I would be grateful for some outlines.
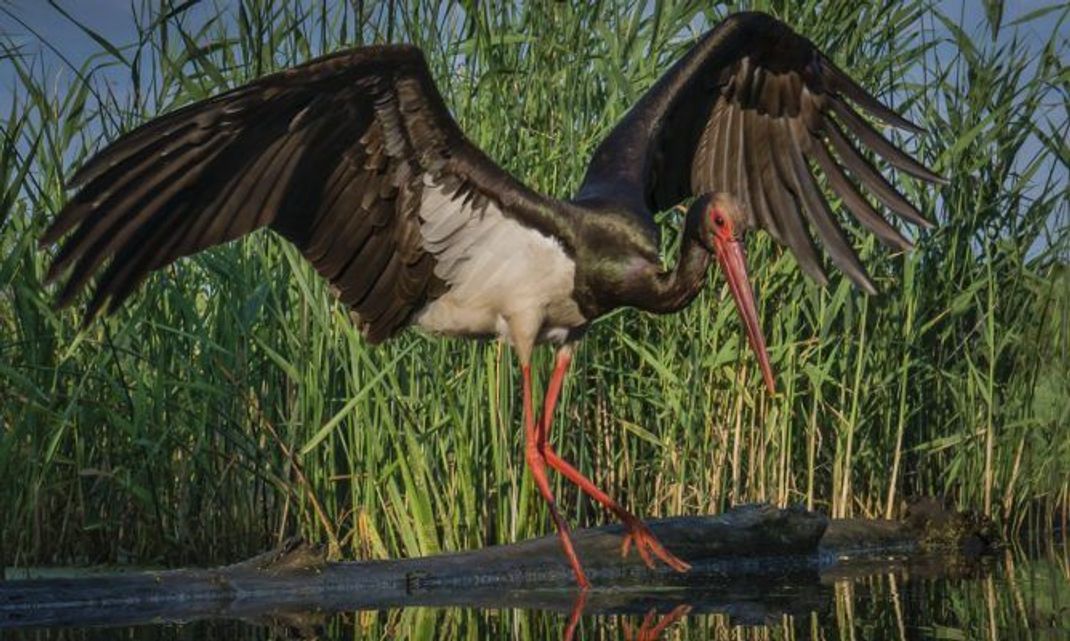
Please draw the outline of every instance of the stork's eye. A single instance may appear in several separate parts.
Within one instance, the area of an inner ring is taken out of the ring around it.
[[[714,218],[714,222],[716,226],[720,227],[724,225],[725,221],[723,217],[724,216],[718,215]]]

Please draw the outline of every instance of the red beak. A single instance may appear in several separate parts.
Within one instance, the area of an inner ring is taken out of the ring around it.
[[[744,323],[750,344],[759,361],[763,377],[770,394],[775,394],[775,382],[769,361],[763,334],[759,325],[753,293],[747,274],[744,249],[742,243],[736,240],[726,241],[716,238],[714,243],[717,258],[724,272],[739,313]]]

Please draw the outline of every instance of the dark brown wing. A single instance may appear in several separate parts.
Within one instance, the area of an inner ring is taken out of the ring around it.
[[[852,137],[897,168],[917,178],[938,182],[943,180],[889,142],[852,108],[851,103],[893,126],[917,132],[921,131],[868,94],[815,48],[813,44],[770,16],[758,12],[733,15],[700,40],[631,110],[596,150],[577,199],[617,200],[638,217],[669,208],[690,196],[712,191],[727,191],[743,201],[753,226],[763,228],[793,252],[802,268],[820,283],[827,281],[808,229],[807,220],[835,264],[870,294],[875,291],[853,248],[838,225],[817,182],[815,167],[823,173],[829,186],[856,218],[888,245],[901,250],[911,246],[858,188],[865,187],[887,208],[906,219],[924,226],[930,225],[857,149]]]
[[[393,45],[361,48],[327,56],[167,114],[121,137],[88,162],[71,180],[79,189],[41,239],[49,244],[69,233],[48,274],[50,281],[69,270],[70,276],[59,295],[59,304],[67,304],[103,266],[85,319],[102,310],[113,311],[150,272],[184,256],[268,226],[292,241],[336,289],[339,298],[355,311],[371,341],[386,338],[405,326],[413,314],[450,284],[435,258],[458,242],[478,243],[478,225],[468,224],[492,200],[504,214],[569,244],[569,230],[542,198],[510,177],[465,139],[443,104],[419,49]],[[433,209],[422,205],[433,194]]]

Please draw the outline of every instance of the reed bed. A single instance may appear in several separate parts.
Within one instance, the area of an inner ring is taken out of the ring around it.
[[[0,61],[18,76],[13,99],[0,117],[0,564],[85,563],[214,563],[244,557],[292,533],[327,542],[342,557],[382,558],[475,547],[546,533],[551,525],[523,467],[516,372],[508,348],[407,334],[380,348],[366,346],[319,278],[289,245],[266,232],[180,262],[154,276],[118,314],[80,329],[80,308],[56,311],[42,280],[50,255],[35,240],[65,200],[64,179],[100,145],[153,116],[322,53],[370,42],[405,41],[423,46],[448,103],[473,141],[534,188],[565,196],[577,185],[594,144],[703,29],[734,8],[760,8],[791,22],[862,82],[932,132],[903,143],[952,182],[936,190],[904,179],[902,188],[939,227],[915,234],[918,250],[891,258],[856,228],[850,228],[882,294],[868,299],[839,277],[825,290],[804,279],[791,257],[763,236],[750,239],[750,263],[780,392],[767,395],[719,276],[686,312],[663,319],[625,310],[597,323],[583,344],[562,401],[556,437],[560,451],[640,514],[707,514],[741,502],[801,503],[840,516],[899,516],[905,496],[934,494],[990,515],[1007,530],[1064,524],[1070,500],[1070,278],[1068,271],[1066,8],[1056,5],[1013,26],[990,14],[991,34],[974,38],[926,2],[826,0],[723,3],[606,1],[595,3],[302,2],[133,4],[139,26],[136,42],[110,42],[85,27],[100,53],[57,69],[45,64],[25,38],[0,37]],[[557,488],[574,524],[600,524],[606,516],[568,485]],[[678,212],[662,215],[669,254],[678,238]],[[14,28],[18,12],[0,5],[0,19]]]

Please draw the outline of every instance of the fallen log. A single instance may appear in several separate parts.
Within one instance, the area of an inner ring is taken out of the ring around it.
[[[423,558],[378,561],[328,562],[319,547],[294,544],[238,564],[211,569],[192,569],[0,582],[0,627],[113,625],[212,618],[259,619],[269,614],[366,610],[414,606],[515,607],[569,610],[574,598],[572,575],[553,536],[513,544]],[[576,547],[596,588],[587,605],[588,612],[645,611],[650,605],[653,585],[673,602],[700,603],[699,610],[750,612],[762,617],[769,608],[780,613],[807,606],[808,595],[823,599],[821,571],[853,555],[910,551],[918,543],[919,533],[906,523],[888,521],[834,520],[797,508],[780,509],[754,505],[739,507],[717,516],[656,519],[647,524],[664,544],[694,567],[684,575],[663,567],[646,568],[634,554],[621,558],[622,527],[611,526],[575,531]],[[764,588],[777,584],[776,597]]]

